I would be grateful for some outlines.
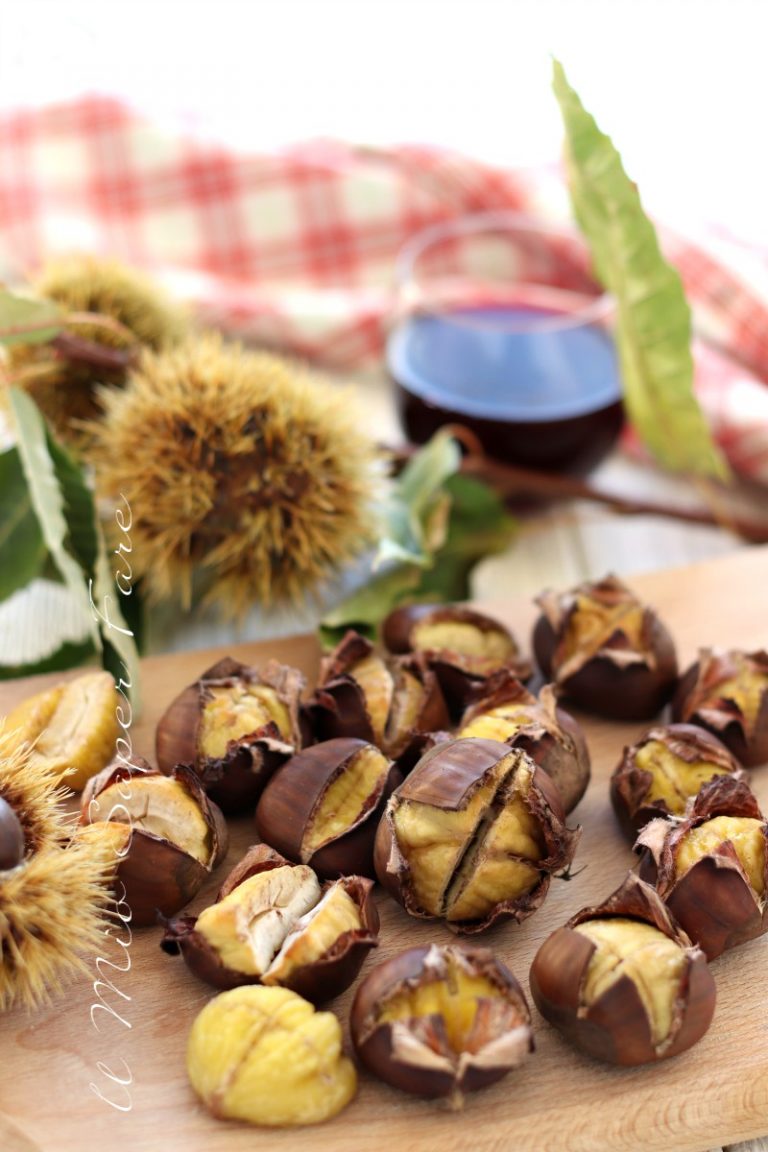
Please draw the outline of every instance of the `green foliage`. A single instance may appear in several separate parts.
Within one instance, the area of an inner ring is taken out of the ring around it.
[[[42,535],[33,507],[17,450],[13,447],[0,455],[0,602],[41,574],[46,556],[46,550]]]
[[[15,295],[0,287],[0,343],[7,345],[45,343],[50,342],[60,333],[62,326],[62,317],[58,306],[50,300],[41,300]]]

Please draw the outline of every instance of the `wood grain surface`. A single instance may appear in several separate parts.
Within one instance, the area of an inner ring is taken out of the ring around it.
[[[654,1067],[622,1071],[596,1063],[570,1049],[533,1009],[537,1051],[523,1067],[498,1084],[469,1098],[461,1115],[390,1089],[361,1072],[358,1096],[342,1115],[320,1127],[275,1131],[213,1121],[196,1100],[185,1078],[184,1049],[192,1019],[214,992],[191,976],[181,960],[167,957],[158,950],[158,929],[135,931],[128,970],[116,941],[105,938],[101,956],[117,967],[100,969],[114,984],[100,991],[115,1012],[93,1011],[96,955],[91,960],[92,976],[75,981],[65,999],[38,1013],[7,1012],[0,1020],[0,1147],[48,1152],[238,1152],[242,1149],[371,1152],[382,1149],[499,1152],[625,1152],[629,1150],[695,1152],[768,1134],[768,938],[755,941],[713,963],[719,1001],[711,1031],[693,1051]],[[607,779],[625,744],[637,736],[644,725],[617,725],[582,717],[593,758],[593,779],[585,798],[571,818],[585,829],[571,882],[554,882],[543,908],[522,926],[500,925],[483,938],[526,984],[530,961],[540,942],[578,908],[601,899],[617,886],[634,860],[616,825],[607,796]],[[690,568],[637,577],[631,585],[657,608],[674,633],[683,667],[703,644],[768,648],[768,549],[755,549]],[[131,733],[136,750],[152,758],[154,725],[169,701],[223,651],[156,657],[144,663],[144,712]],[[409,945],[454,939],[441,925],[414,921],[381,894],[382,943],[363,968]],[[271,656],[302,668],[310,678],[317,672],[318,649],[310,637],[237,647],[234,656],[259,664]],[[253,838],[249,819],[234,821],[231,856],[191,907],[195,912],[207,904],[228,868]],[[532,604],[516,602],[511,587],[508,602],[484,606],[511,625],[525,643],[535,611]],[[0,715],[24,697],[55,677],[0,686]],[[753,785],[764,807],[768,805],[768,767],[754,772]],[[331,1004],[345,1024],[351,992]],[[131,1082],[125,1089],[109,1078],[109,1073]]]

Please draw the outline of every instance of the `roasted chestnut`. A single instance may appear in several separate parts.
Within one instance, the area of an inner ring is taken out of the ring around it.
[[[443,918],[454,931],[466,933],[481,931],[499,919],[510,918],[520,922],[535,911],[545,898],[552,874],[568,866],[574,854],[579,832],[566,829],[561,801],[553,781],[522,751],[492,740],[460,739],[438,744],[424,756],[388,802],[376,836],[375,867],[380,882],[414,917]]]
[[[156,734],[156,753],[160,770],[168,774],[179,763],[191,764],[202,781],[207,793],[227,814],[241,812],[253,806],[272,772],[302,746],[300,700],[305,681],[300,672],[272,661],[261,672],[228,657],[215,664],[173,701],[159,722]]]
[[[264,789],[255,813],[256,825],[260,838],[293,862],[308,864],[324,879],[341,875],[373,876],[373,847],[377,824],[387,798],[400,778],[398,771],[377,747],[359,739],[339,738],[309,747],[283,764]]]
[[[703,786],[682,821],[652,820],[642,831],[635,846],[643,853],[640,874],[654,884],[660,896],[692,940],[699,944],[710,961],[724,951],[768,932],[768,825],[753,794],[744,782],[724,775]]]
[[[512,973],[485,948],[433,944],[404,951],[374,968],[359,985],[350,1014],[351,1038],[360,1060],[372,1073],[393,1087],[424,1097],[449,1097],[454,1107],[460,1106],[464,1094],[492,1084],[518,1065],[534,1050],[530,1013],[523,991]]]
[[[547,773],[557,786],[566,813],[570,812],[582,798],[590,779],[590,761],[586,741],[579,725],[570,715],[557,707],[555,692],[551,685],[544,686],[538,700],[510,673],[501,673],[488,682],[488,691],[466,711],[457,736],[494,739],[522,749]]]
[[[654,1062],[678,1055],[700,1040],[709,1027],[715,1008],[715,985],[703,953],[675,923],[654,889],[630,873],[622,886],[601,905],[584,908],[544,941],[534,959],[530,974],[531,995],[542,1014],[570,1043],[592,1057],[614,1064],[631,1066]]]
[[[610,795],[615,812],[625,833],[634,840],[640,829],[653,818],[666,815],[682,816],[687,804],[710,779],[725,775],[744,780],[746,774],[734,757],[714,736],[700,728],[686,724],[671,724],[650,729],[633,745],[625,747],[622,758],[612,774],[610,785]]]
[[[529,662],[521,657],[517,643],[510,631],[497,621],[473,609],[455,605],[421,605],[403,606],[392,611],[382,624],[382,638],[389,651],[396,653],[422,652],[436,674],[452,716],[457,718],[482,689],[487,677],[506,669],[522,679],[528,679],[531,670]]]
[[[182,954],[189,968],[203,980],[223,990],[248,983],[277,984],[290,988],[316,1004],[344,992],[356,977],[369,950],[378,944],[379,917],[372,896],[373,881],[359,877],[345,877],[321,886],[315,873],[306,865],[292,864],[264,844],[252,847],[223,884],[215,903],[195,917],[182,917],[168,921],[161,946],[170,955]]]
[[[228,832],[222,813],[206,795],[198,777],[190,767],[178,766],[170,777],[161,773],[136,756],[130,765],[123,763],[111,765],[89,781],[83,793],[80,822],[84,825],[107,821],[114,830],[115,880],[131,910],[133,926],[145,926],[156,922],[158,913],[167,916],[175,914],[193,898],[211,872],[227,854]]]
[[[533,648],[535,657],[544,675],[552,679],[560,692],[584,710],[612,719],[639,720],[652,718],[668,702],[674,690],[677,677],[677,657],[671,635],[652,609],[643,605],[619,579],[611,575],[597,582],[586,582],[565,593],[546,591],[535,601],[543,610],[534,627]]]
[[[726,745],[744,766],[757,766],[768,762],[768,652],[761,650],[749,653],[737,650],[725,651],[701,648],[698,660],[682,677],[672,705],[673,718],[706,728]]]
[[[305,711],[313,735],[320,741],[346,736],[356,737],[375,744],[393,759],[401,755],[419,735],[447,727],[450,721],[438,680],[422,657],[414,656],[386,661],[367,639],[350,630],[333,652],[322,660],[318,686]]]
[[[23,861],[25,853],[25,841],[24,832],[20,821],[14,809],[4,797],[0,796],[0,871],[5,871],[16,867]]]

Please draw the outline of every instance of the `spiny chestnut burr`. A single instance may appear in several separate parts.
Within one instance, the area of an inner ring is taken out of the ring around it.
[[[640,875],[655,884],[657,891],[684,930],[703,949],[709,960],[768,931],[768,825],[753,794],[744,782],[724,775],[705,785],[690,806],[683,820],[653,820],[642,830],[635,847],[642,852]]]
[[[9,870],[18,866],[23,861],[25,852],[25,840],[22,825],[14,809],[4,797],[0,796],[0,872]]]
[[[516,640],[507,628],[489,616],[469,608],[456,605],[421,605],[403,606],[392,611],[382,624],[382,639],[389,651],[398,654],[421,651],[437,676],[452,716],[457,718],[482,689],[488,677],[502,670],[507,670],[525,681],[531,673],[530,663],[521,657]]]
[[[434,944],[407,950],[378,965],[361,981],[352,1006],[349,1022],[353,1044],[361,1061],[372,1073],[393,1087],[428,1098],[448,1097],[454,1107],[461,1107],[464,1094],[488,1086],[519,1065],[534,1049],[529,1010],[523,991],[512,973],[485,948]]]
[[[761,650],[748,653],[740,650],[720,651],[706,648],[700,650],[698,660],[681,678],[672,706],[674,719],[698,725],[710,731],[724,743],[744,766],[754,767],[768,762],[768,652]]]
[[[131,764],[115,763],[90,780],[83,793],[80,823],[86,825],[107,821],[114,830],[115,883],[126,891],[124,897],[131,909],[133,926],[145,926],[156,923],[158,914],[172,916],[192,899],[212,871],[227,854],[228,832],[222,813],[205,793],[197,775],[189,767],[179,766],[170,777],[160,773],[139,757],[135,757]]]
[[[502,672],[488,682],[488,691],[464,713],[458,733],[458,737],[476,737],[494,739],[522,749],[547,773],[557,786],[566,813],[570,813],[582,797],[590,780],[590,760],[585,738],[579,725],[570,715],[557,707],[555,693],[551,684],[543,687],[538,700],[510,673]]]
[[[597,582],[586,582],[565,593],[546,591],[536,600],[542,611],[533,632],[534,655],[544,675],[552,679],[560,693],[587,711],[612,719],[631,720],[651,719],[668,702],[674,690],[677,677],[677,657],[672,637],[653,610],[645,605],[615,576],[610,575]]]
[[[283,764],[265,787],[255,813],[256,826],[261,839],[293,862],[307,864],[323,878],[334,878],[340,875],[373,876],[373,847],[377,824],[385,803],[401,774],[378,748],[362,740],[351,738],[338,738],[309,747]]]
[[[610,793],[612,804],[622,829],[633,841],[642,827],[652,819],[662,816],[682,816],[689,800],[696,796],[703,785],[716,777],[728,775],[743,780],[746,774],[736,760],[720,741],[703,729],[687,724],[671,724],[650,729],[633,745],[625,747],[622,757],[611,776]]]
[[[690,942],[652,888],[630,872],[622,886],[599,906],[584,908],[545,940],[534,958],[530,974],[531,995],[542,1014],[572,1044],[595,1059],[626,1066],[646,1064],[676,1056],[696,1043],[707,1031],[715,1008],[715,985],[702,950]]]
[[[436,676],[422,657],[416,656],[385,660],[367,639],[350,629],[335,650],[322,660],[318,685],[304,712],[316,740],[325,741],[339,737],[355,737],[376,745],[390,757],[395,758],[404,753],[413,740],[421,734],[448,727],[450,721],[446,705]]]
[[[239,813],[252,807],[272,773],[301,746],[300,698],[305,682],[300,672],[272,661],[261,672],[228,657],[210,668],[172,702],[158,724],[156,735],[156,753],[160,770],[168,774],[179,763],[192,764],[207,792],[226,813]]]
[[[382,885],[415,917],[445,919],[449,927],[460,933],[475,933],[506,917],[520,922],[539,908],[548,890],[551,875],[571,864],[579,833],[566,828],[560,797],[552,780],[523,751],[486,739],[459,739],[438,744],[425,755],[388,801],[376,835],[375,871]]]
[[[181,953],[191,972],[221,990],[254,983],[286,986],[314,1003],[331,999],[346,989],[355,979],[369,950],[378,944],[379,917],[372,896],[373,881],[359,877],[345,877],[322,886],[309,866],[292,864],[263,843],[250,849],[224,882],[215,903],[195,917],[182,917],[168,921],[161,947],[172,956]]]
[[[353,1098],[358,1083],[354,1064],[343,1055],[341,1024],[331,1012],[316,1012],[307,1001],[286,988],[249,986],[223,992],[208,1003],[194,1020],[187,1045],[187,1072],[193,1089],[214,1117],[278,1127],[321,1123],[340,1112]]]

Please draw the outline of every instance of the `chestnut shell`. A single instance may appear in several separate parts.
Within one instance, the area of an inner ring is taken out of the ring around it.
[[[707,730],[719,739],[744,766],[753,767],[768,763],[768,688],[763,692],[754,726],[751,732],[736,702],[718,694],[718,686],[731,676],[735,670],[733,657],[745,657],[756,664],[757,668],[768,674],[768,652],[761,650],[750,652],[726,652],[705,648],[699,651],[699,659],[682,674],[672,702],[672,715],[675,720],[691,723]]]
[[[481,1089],[502,1078],[534,1048],[530,1012],[523,990],[510,970],[486,948],[432,945],[412,948],[391,957],[371,970],[358,987],[350,1013],[350,1032],[355,1051],[367,1069],[392,1087],[427,1098],[439,1098]],[[423,982],[431,959],[451,952],[459,953],[473,970],[487,979],[497,988],[500,999],[514,1006],[520,1017],[520,1024],[510,1044],[511,1051],[506,1062],[483,1059],[483,1050],[472,1054],[465,1052],[452,1069],[436,1059],[432,1067],[425,1060],[417,1057],[395,1043],[392,1022],[378,1023],[378,1017],[382,1006],[403,986],[417,986]]]
[[[702,949],[710,961],[725,951],[768,932],[768,900],[758,901],[746,877],[733,845],[726,839],[715,853],[704,856],[679,878],[675,878],[675,853],[678,844],[688,831],[715,817],[723,815],[763,820],[763,835],[766,840],[765,891],[768,895],[768,828],[755,797],[744,781],[730,777],[718,777],[703,787],[691,806],[686,819],[674,821],[652,820],[641,832],[634,847],[641,853],[639,873],[643,879],[654,885],[659,895],[684,930]]]
[[[535,624],[532,639],[534,656],[544,676],[552,679],[564,696],[586,711],[611,719],[622,720],[648,720],[655,716],[670,699],[676,686],[678,669],[675,645],[670,632],[651,608],[644,607],[642,625],[644,652],[637,653],[619,627],[603,646],[572,673],[562,676],[559,672],[558,650],[562,642],[570,615],[574,608],[576,592],[605,599],[632,595],[622,582],[611,576],[601,581],[582,585],[571,593],[557,594],[545,593],[536,600],[543,610]]]
[[[658,726],[648,730],[632,745],[625,747],[621,758],[610,778],[610,795],[612,806],[623,831],[633,842],[642,828],[652,819],[672,815],[666,802],[660,798],[649,802],[646,798],[652,783],[652,774],[638,767],[635,759],[637,751],[647,743],[654,741],[668,744],[672,752],[685,760],[712,761],[713,776],[727,774],[736,779],[746,780],[746,774],[732,754],[713,734],[693,725],[680,723]]]
[[[322,846],[306,859],[302,858],[302,840],[315,808],[331,778],[341,772],[357,753],[369,743],[355,738],[339,738],[310,746],[294,756],[280,767],[264,789],[255,812],[256,827],[260,838],[293,862],[309,864],[321,878],[328,879],[344,875],[354,875],[374,878],[373,849],[378,821],[388,798],[401,778],[399,771],[392,764],[381,791],[369,798],[369,805],[345,834]]]
[[[11,869],[17,866],[23,861],[25,853],[25,840],[22,825],[14,809],[4,797],[0,796],[0,872]]]
[[[373,881],[357,876],[349,876],[338,881],[359,908],[363,928],[357,931],[344,933],[325,954],[311,964],[296,969],[282,985],[316,1004],[334,998],[354,982],[370,950],[378,945],[379,915],[372,893]],[[205,982],[221,990],[226,990],[246,984],[260,984],[260,976],[242,973],[225,965],[205,937],[195,930],[197,917],[179,917],[165,922],[165,932],[159,946],[169,955],[181,955],[191,972]],[[266,845],[260,844],[250,848],[224,881],[217,895],[216,902],[221,900],[251,876],[291,863]],[[331,886],[328,882],[323,888],[323,893]]]
[[[200,806],[212,835],[211,857],[208,867],[169,841],[136,827],[132,827],[130,847],[117,866],[115,880],[124,890],[124,898],[131,910],[133,927],[144,927],[157,923],[159,916],[172,916],[192,900],[210,874],[226,856],[229,840],[228,828],[222,813],[206,794],[196,773],[187,766],[179,765],[170,774],[172,778],[180,781]],[[164,775],[136,755],[130,767],[123,763],[110,765],[88,781],[82,796],[81,824],[91,824],[89,805],[108,787],[136,776],[143,777]]]
[[[619,889],[600,905],[583,909],[546,939],[537,952],[530,971],[531,994],[540,1012],[573,1045],[590,1056],[602,1061],[623,1066],[636,1066],[670,1058],[688,1049],[706,1033],[714,1012],[716,994],[715,985],[702,950],[691,946],[690,940],[678,927],[653,889],[630,873]],[[633,981],[623,975],[587,1009],[581,1004],[581,988],[596,944],[573,929],[579,924],[591,919],[626,917],[648,922],[686,950],[687,962],[679,992],[676,1030],[662,1050],[657,1050],[653,1043],[647,1014]]]

